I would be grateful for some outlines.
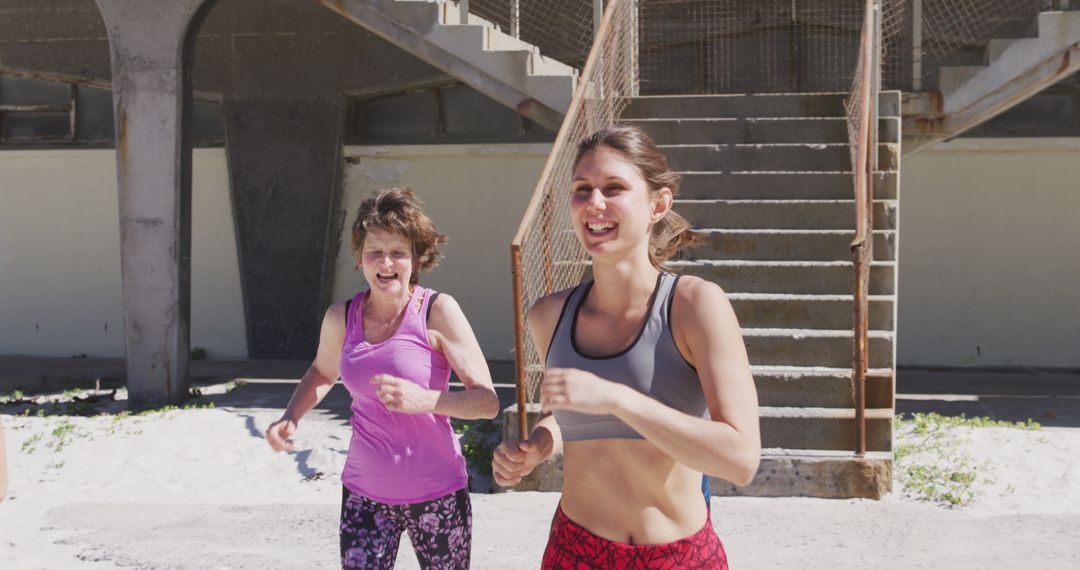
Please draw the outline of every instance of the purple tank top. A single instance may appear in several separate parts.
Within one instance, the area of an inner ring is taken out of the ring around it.
[[[467,486],[465,461],[447,416],[434,414],[409,414],[388,411],[376,396],[376,387],[369,382],[373,375],[384,373],[407,379],[429,389],[447,391],[451,367],[444,355],[431,347],[427,334],[427,311],[433,292],[416,285],[397,331],[385,341],[373,344],[365,341],[361,308],[366,291],[357,294],[350,305],[340,365],[341,378],[352,397],[352,438],[342,476],[342,484],[350,491],[384,504],[402,504],[428,501],[457,491]]]

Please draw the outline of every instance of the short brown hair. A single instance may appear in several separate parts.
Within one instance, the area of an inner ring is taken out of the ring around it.
[[[411,285],[418,282],[420,272],[429,270],[437,266],[440,255],[438,246],[447,241],[447,237],[437,231],[431,219],[423,212],[422,203],[409,187],[394,187],[379,191],[374,196],[363,201],[360,205],[351,232],[353,254],[359,253],[369,230],[376,229],[401,234],[411,242],[414,261],[414,269],[410,279]]]
[[[615,151],[637,168],[652,193],[667,187],[675,197],[678,193],[682,177],[669,167],[666,157],[648,135],[638,127],[621,125],[611,125],[597,131],[581,140],[578,146],[574,167],[590,152],[604,148]],[[699,234],[693,230],[687,220],[673,210],[669,210],[665,217],[653,225],[650,237],[649,256],[651,264],[658,269],[665,269],[668,261],[682,249],[700,242]]]

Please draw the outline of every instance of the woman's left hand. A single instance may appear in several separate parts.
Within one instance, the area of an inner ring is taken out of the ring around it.
[[[563,410],[592,415],[614,414],[623,386],[603,379],[589,372],[578,369],[566,368],[547,369],[541,388],[541,407],[546,411]]]
[[[370,382],[377,386],[376,395],[380,402],[390,411],[413,414],[434,412],[439,393],[422,387],[408,380],[387,374],[377,374],[372,377]]]

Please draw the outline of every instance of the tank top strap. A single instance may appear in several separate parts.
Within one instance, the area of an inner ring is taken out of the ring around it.
[[[664,328],[669,327],[671,305],[673,296],[678,278],[674,273],[663,272],[655,294],[656,298],[653,304],[653,309],[650,318],[662,324]]]
[[[579,306],[588,290],[592,284],[592,280],[581,283],[573,288],[565,300],[560,312],[559,318],[555,328],[549,341],[548,350],[548,355],[544,356],[545,363],[553,347],[559,345],[571,346],[571,340],[574,318]]]
[[[346,327],[345,340],[347,344],[356,342],[361,329],[360,320],[362,319],[361,310],[362,301],[367,293],[366,289],[356,293],[350,302],[346,303],[347,311],[345,323]]]
[[[397,332],[394,336],[399,336],[403,334],[413,334],[422,339],[427,339],[427,331],[425,315],[426,306],[431,290],[415,285],[411,294],[409,303],[406,308]]]

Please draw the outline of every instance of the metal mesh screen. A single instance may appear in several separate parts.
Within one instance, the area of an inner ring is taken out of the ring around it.
[[[650,94],[683,93],[711,94],[715,93],[847,91],[856,55],[863,10],[861,0],[760,0],[753,2],[741,0],[639,0],[641,47],[641,91]]]
[[[506,33],[517,36],[524,41],[538,47],[543,55],[580,69],[584,64],[593,40],[593,0],[470,0],[469,5],[470,12],[493,23]]]
[[[633,2],[629,0],[610,0],[604,19],[604,26],[585,66],[572,102],[514,242],[516,283],[520,283],[515,310],[523,310],[545,295],[580,283],[587,270],[587,257],[573,232],[568,212],[573,163],[578,142],[590,133],[617,121],[629,98],[636,95],[634,19]],[[526,375],[518,389],[524,389],[529,401],[537,401],[537,389],[544,373],[541,360],[534,347],[529,330],[525,326],[523,351]]]

